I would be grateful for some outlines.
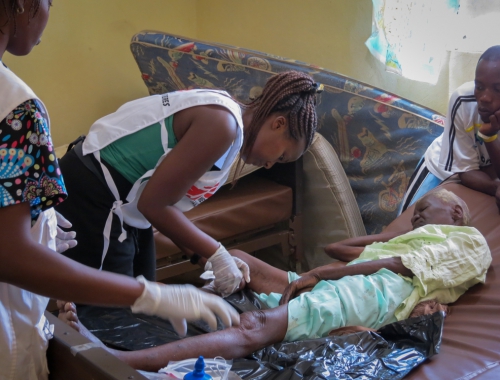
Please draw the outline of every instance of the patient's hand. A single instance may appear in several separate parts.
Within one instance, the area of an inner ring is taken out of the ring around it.
[[[314,287],[321,279],[317,274],[311,273],[306,273],[300,278],[291,282],[292,283],[288,284],[283,293],[282,297],[280,301],[280,305],[286,304],[292,299],[296,297],[300,294],[304,292],[312,290]]]

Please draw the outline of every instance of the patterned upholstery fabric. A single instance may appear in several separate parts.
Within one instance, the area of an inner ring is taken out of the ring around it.
[[[334,148],[347,175],[360,210],[368,234],[378,233],[396,217],[398,208],[411,174],[430,143],[442,132],[443,116],[433,111],[378,89],[316,66],[267,54],[231,46],[194,40],[161,32],[143,31],[132,37],[131,49],[140,69],[143,79],[151,94],[194,88],[223,88],[242,103],[258,95],[267,79],[275,73],[291,70],[300,70],[308,73],[318,82],[324,84],[325,91],[319,95],[317,108],[320,127],[319,131]]]

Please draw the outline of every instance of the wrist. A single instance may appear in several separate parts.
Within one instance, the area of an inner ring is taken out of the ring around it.
[[[478,130],[477,135],[483,142],[487,143],[492,142],[497,139],[498,135],[498,131],[497,131],[493,133],[491,131],[485,132],[480,131],[482,130]]]
[[[135,301],[131,307],[132,313],[144,313],[149,314],[154,313],[157,309],[161,299],[160,290],[158,284],[147,280],[142,276],[138,276],[137,279],[138,282],[143,285],[143,290],[141,294]]]
[[[215,252],[206,260],[209,262],[213,262],[217,257],[227,255],[225,254],[230,255],[225,247],[219,242],[218,241],[219,246]]]
[[[314,272],[310,274],[312,275],[310,276],[313,276],[316,280],[318,284],[321,280],[322,282],[322,276],[318,273]]]
[[[343,276],[340,272],[339,274],[339,268],[333,267],[319,267],[307,273],[309,274],[309,275],[316,278],[318,282],[323,280],[327,281],[328,280],[337,280]]]

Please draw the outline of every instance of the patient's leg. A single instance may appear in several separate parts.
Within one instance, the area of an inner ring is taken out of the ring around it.
[[[181,340],[156,347],[142,350],[125,352],[103,347],[114,355],[134,368],[150,371],[157,371],[168,364],[172,360],[176,361],[200,356],[209,357],[221,356],[227,359],[242,358],[257,350],[282,341],[286,335],[288,316],[287,304],[273,309],[262,310],[242,313],[239,326],[215,332],[187,338]],[[81,333],[84,328],[78,320],[75,313],[60,313],[60,319],[65,320],[72,326],[77,324]],[[85,329],[87,334],[91,334],[93,342],[97,338]]]
[[[171,360],[177,361],[200,356],[209,357],[221,356],[227,359],[242,358],[257,350],[282,341],[286,334],[288,313],[286,305],[276,308],[242,313],[240,326],[198,336],[186,338],[178,341],[153,348],[132,352],[119,352],[117,356],[134,368],[155,371],[164,366]]]

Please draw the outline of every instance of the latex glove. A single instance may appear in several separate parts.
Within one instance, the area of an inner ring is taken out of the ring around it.
[[[234,260],[236,265],[240,270],[243,274],[243,278],[244,278],[246,283],[249,283],[250,281],[250,270],[247,264],[242,260],[237,257],[232,256],[232,257]]]
[[[243,277],[248,284],[250,281],[250,270],[247,264],[242,260],[236,257],[232,256],[234,260],[237,267],[242,271],[243,275]],[[211,263],[207,263],[205,267],[205,268],[209,268],[209,270],[207,270],[200,275],[200,278],[204,280],[213,280],[215,279],[215,275],[214,275],[212,270],[212,265]]]
[[[187,332],[187,321],[192,321],[203,320],[208,323],[211,330],[215,331],[217,327],[216,315],[220,318],[225,327],[230,327],[233,325],[239,325],[239,315],[236,310],[221,298],[217,296],[202,291],[191,285],[166,285],[154,282],[147,281],[143,276],[138,276],[137,280],[145,285],[143,292],[131,307],[132,312],[158,316],[165,319],[168,319],[179,336],[184,337]]]
[[[246,263],[239,259],[230,255],[224,246],[221,243],[219,247],[216,251],[207,261],[204,270],[212,270],[215,277],[214,283],[216,291],[223,297],[226,297],[238,290],[243,278],[246,282],[250,282],[250,273],[248,265]]]
[[[71,231],[67,232],[63,231],[60,227],[67,228],[71,228],[72,224],[58,212],[56,211],[57,226],[56,243],[56,250],[59,254],[67,250],[76,246],[77,242],[75,239],[76,235],[76,231]]]

